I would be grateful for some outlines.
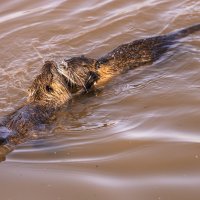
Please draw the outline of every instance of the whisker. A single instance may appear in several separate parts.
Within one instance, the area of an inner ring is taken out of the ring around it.
[[[73,88],[73,85],[72,84],[73,82],[70,70],[68,73],[68,82],[70,87]]]
[[[80,78],[80,83],[81,81],[82,85],[87,92],[87,90],[86,85],[85,85],[81,79]]]
[[[70,77],[72,77],[72,88],[74,86],[75,82],[75,77],[72,71],[71,70]]]
[[[87,89],[84,83],[79,75],[75,72],[74,73],[79,81],[80,81],[82,85],[85,89],[87,92]]]

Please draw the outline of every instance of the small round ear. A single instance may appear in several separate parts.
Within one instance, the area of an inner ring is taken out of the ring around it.
[[[43,68],[51,68],[51,67],[53,64],[53,62],[51,61],[45,61],[44,66],[43,64]]]
[[[57,64],[55,63],[57,62],[51,61],[45,61],[45,62],[42,68],[42,73],[50,74],[51,72],[51,70],[55,69]]]
[[[53,92],[53,88],[51,86],[47,85],[46,86],[45,88],[48,93],[49,93]]]

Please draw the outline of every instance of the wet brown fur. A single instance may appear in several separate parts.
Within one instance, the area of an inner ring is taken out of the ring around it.
[[[17,144],[21,142],[30,136],[29,134],[31,130],[35,129],[39,125],[49,122],[48,121],[62,105],[67,103],[71,99],[71,94],[68,88],[65,78],[57,71],[57,67],[55,62],[50,61],[46,61],[40,73],[35,79],[29,90],[29,95],[24,105],[6,117],[4,121],[0,125],[0,144]]]
[[[103,56],[98,59],[94,59],[83,56],[75,57],[68,59],[64,60],[62,64],[59,67],[60,72],[70,81],[74,83],[73,84],[78,86],[87,79],[88,75],[91,71],[97,74],[99,78],[96,84],[97,87],[103,85],[115,76],[120,74],[125,71],[136,68],[143,65],[150,64],[156,61],[165,53],[172,47],[172,45],[177,43],[177,40],[187,36],[188,35],[200,30],[200,24],[198,24],[175,32],[173,32],[165,35],[157,36],[149,38],[137,40],[126,44],[121,45],[112,51]]]
[[[133,69],[142,65],[150,64],[159,59],[163,54],[169,50],[170,46],[174,44],[177,40],[194,32],[200,30],[200,24],[179,31],[177,32],[145,39],[138,40],[125,44],[121,45],[101,58],[97,59],[88,58],[84,56],[76,57],[66,60],[57,68],[56,63],[48,60],[44,65],[41,72],[34,81],[29,90],[29,96],[25,104],[14,112],[6,117],[4,121],[0,125],[0,144],[10,143],[11,144],[15,144],[20,143],[23,139],[28,137],[30,131],[39,125],[47,122],[61,106],[69,101],[71,97],[71,92],[81,94],[82,87],[87,91],[96,81],[98,85],[104,84],[113,77],[121,73],[126,70]]]

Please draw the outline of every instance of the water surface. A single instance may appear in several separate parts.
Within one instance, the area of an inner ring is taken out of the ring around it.
[[[146,66],[127,73],[111,81],[100,93],[83,97],[73,102],[69,107],[58,114],[56,121],[40,133],[41,139],[28,142],[19,146],[6,157],[6,161],[0,163],[0,198],[6,200],[36,199],[61,200],[71,199],[82,200],[90,199],[95,200],[109,199],[122,200],[199,200],[200,192],[200,59],[200,32],[182,40],[180,44],[158,62],[150,66]],[[19,106],[25,99],[27,90],[33,79],[39,72],[44,60],[52,59],[58,62],[64,58],[82,54],[97,58],[123,43],[138,39],[165,33],[200,22],[200,2],[196,0],[139,0],[92,0],[60,0],[28,1],[17,0],[1,2],[0,11],[0,75],[0,115],[4,116]]]

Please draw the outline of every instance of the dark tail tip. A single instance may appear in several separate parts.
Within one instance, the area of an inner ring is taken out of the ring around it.
[[[175,39],[180,39],[185,37],[198,31],[200,31],[200,24],[196,24],[196,25],[191,26],[180,30],[174,33],[172,33],[172,35],[174,38]]]

